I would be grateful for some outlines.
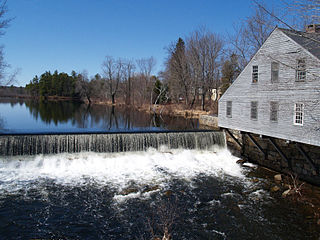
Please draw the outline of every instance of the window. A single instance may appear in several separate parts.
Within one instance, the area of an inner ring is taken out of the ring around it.
[[[302,82],[306,80],[306,65],[305,60],[301,59],[300,60],[299,59],[297,63],[296,74],[296,81],[298,82]]]
[[[278,122],[278,113],[279,107],[278,102],[274,101],[273,101],[271,102],[270,103],[270,121],[274,122]]]
[[[277,62],[272,62],[271,65],[271,82],[274,83],[278,82],[279,80],[279,63]]]
[[[232,115],[232,101],[227,101],[227,105],[226,112],[227,117],[230,117],[231,119]]]
[[[258,110],[257,112],[258,108],[258,102],[256,101],[252,101],[251,104],[251,119],[253,120],[257,120],[258,118]]]
[[[294,113],[294,125],[301,125],[301,126],[303,125],[304,111],[304,104],[302,103],[297,103],[295,104]]]
[[[255,65],[253,66],[252,67],[252,83],[257,83],[258,81],[258,67],[259,66]]]

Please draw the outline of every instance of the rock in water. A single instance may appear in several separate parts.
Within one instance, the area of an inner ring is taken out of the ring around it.
[[[281,174],[278,174],[274,176],[274,180],[278,182],[281,182],[282,181],[282,177]]]
[[[291,189],[289,189],[287,190],[282,193],[282,197],[287,197],[290,193]]]
[[[120,193],[120,195],[125,195],[123,196],[128,195],[132,193],[138,193],[139,191],[139,189],[135,188],[125,188],[127,189],[123,189]]]
[[[247,161],[243,159],[240,159],[236,161],[236,163],[241,165],[245,163]]]
[[[271,192],[276,192],[280,190],[281,189],[277,186],[275,186],[271,188]]]
[[[170,190],[168,190],[164,192],[164,195],[167,197],[169,197],[174,193]]]
[[[156,186],[147,186],[143,189],[142,193],[146,193],[158,190],[160,190],[160,186],[158,185],[154,185]]]

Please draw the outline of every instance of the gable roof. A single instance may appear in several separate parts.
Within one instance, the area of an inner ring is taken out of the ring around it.
[[[294,41],[310,52],[310,53],[316,57],[320,60],[320,33],[310,33],[302,32],[294,30],[285,29],[281,28],[277,28],[280,30],[286,35]]]

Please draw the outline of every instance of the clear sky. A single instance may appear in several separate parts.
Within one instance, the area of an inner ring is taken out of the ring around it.
[[[232,32],[232,25],[248,15],[252,9],[251,0],[118,0],[8,0],[8,17],[15,17],[5,35],[0,38],[0,42],[5,46],[5,60],[14,68],[20,68],[21,71],[17,78],[18,82],[14,85],[26,85],[35,75],[39,75],[48,70],[52,71],[57,70],[69,73],[73,70],[79,72],[87,69],[90,76],[101,72],[101,64],[106,55],[133,59],[144,58],[153,56],[157,59],[156,73],[162,69],[166,54],[165,47],[180,37],[184,37],[200,26],[206,26],[208,30],[225,35],[227,31]]]

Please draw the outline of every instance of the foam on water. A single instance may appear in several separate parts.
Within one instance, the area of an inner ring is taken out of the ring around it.
[[[13,157],[0,160],[0,192],[16,191],[25,187],[28,183],[42,179],[51,180],[59,184],[66,185],[76,185],[87,184],[89,180],[99,185],[107,185],[120,191],[133,183],[139,185],[164,185],[173,178],[183,179],[189,181],[201,174],[219,177],[230,176],[243,178],[240,165],[236,164],[237,158],[231,155],[229,151],[225,149],[215,150],[198,150],[168,149],[163,146],[160,150],[150,149],[144,152],[110,153],[99,153],[87,152],[67,154],[67,153],[51,155],[40,155],[29,157]]]

